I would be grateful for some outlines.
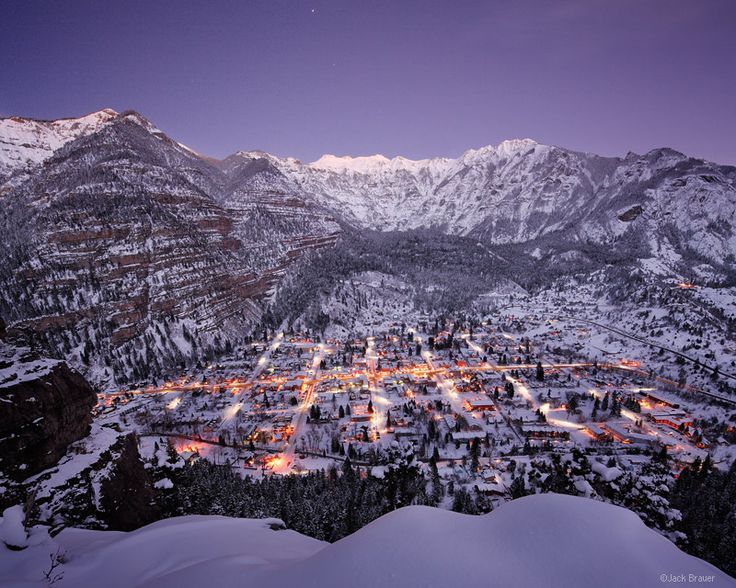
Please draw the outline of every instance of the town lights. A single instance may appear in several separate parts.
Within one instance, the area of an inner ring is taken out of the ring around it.
[[[285,457],[281,455],[276,455],[266,459],[264,465],[274,471],[278,470],[284,467],[287,463]]]

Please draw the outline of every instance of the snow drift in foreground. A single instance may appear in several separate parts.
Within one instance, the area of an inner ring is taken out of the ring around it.
[[[206,516],[190,516],[158,522],[131,533],[65,530],[53,540],[30,537],[25,551],[0,550],[0,586],[43,586],[43,571],[49,567],[49,557],[60,545],[68,561],[54,571],[64,575],[54,586],[82,588],[104,585],[108,588],[266,587],[419,586],[525,587],[656,586],[671,583],[706,583],[713,586],[736,586],[735,581],[712,566],[677,549],[673,544],[648,528],[631,511],[585,498],[549,494],[526,497],[506,504],[490,514],[476,517],[425,507],[409,507],[387,514],[354,534],[332,545],[283,529],[275,519],[251,520]]]

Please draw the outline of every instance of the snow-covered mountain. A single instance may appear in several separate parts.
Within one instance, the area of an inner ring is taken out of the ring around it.
[[[18,117],[0,118],[0,182],[14,171],[38,164],[52,156],[54,152],[66,144],[80,137],[97,131],[116,117],[117,113],[111,109],[104,109],[78,118],[72,118],[53,120],[40,120]]]
[[[572,588],[638,586],[653,587],[685,577],[714,586],[735,586],[736,582],[716,568],[679,550],[671,542],[646,527],[633,512],[589,499],[547,493],[515,500],[484,516],[470,516],[422,506],[406,507],[390,513],[332,545],[284,529],[277,519],[249,520],[210,516],[189,516],[160,521],[129,533],[66,529],[52,539],[37,527],[27,538],[14,512],[7,512],[0,528],[0,538],[28,545],[20,551],[11,551],[0,543],[0,581],[4,585],[43,586],[40,572],[59,548],[65,560],[55,571],[59,578],[55,586],[82,588],[97,586],[102,576],[108,588],[192,588],[210,584],[214,577],[221,588],[240,586],[278,587],[293,586],[335,588],[343,586],[443,587],[447,586],[529,588],[541,586]]]
[[[50,155],[39,146],[32,164],[19,169],[0,189],[3,259],[0,263],[0,313],[15,332],[24,333],[51,352],[88,368],[96,381],[127,380],[163,372],[171,366],[213,355],[226,342],[246,335],[261,315],[261,305],[286,267],[306,251],[333,243],[339,230],[327,212],[274,185],[251,188],[242,170],[223,170],[173,140],[138,113],[102,111],[83,120],[106,121],[98,126],[79,122],[59,125],[16,119],[13,128],[25,125],[22,135],[29,136],[38,129],[68,129],[64,137],[48,134],[40,143],[54,149]],[[10,159],[16,161],[25,148],[21,146]]]
[[[76,119],[40,121],[15,117],[0,120],[0,242],[8,253],[0,262],[0,313],[12,329],[39,338],[47,350],[111,378],[135,379],[137,364],[154,365],[156,374],[189,358],[207,359],[223,341],[243,336],[256,322],[290,266],[307,252],[332,246],[345,233],[348,246],[370,232],[433,228],[466,241],[442,245],[459,253],[442,262],[445,279],[461,285],[463,271],[495,278],[503,272],[545,277],[558,272],[587,272],[623,264],[627,275],[636,269],[669,277],[688,274],[716,285],[736,280],[736,168],[697,160],[666,148],[622,158],[606,158],[522,139],[467,151],[459,157],[413,161],[405,158],[324,156],[311,164],[258,151],[242,151],[220,161],[202,156],[172,139],[138,113],[104,110]],[[356,271],[390,271],[395,256],[374,239]],[[422,239],[433,239],[416,233],[401,265],[403,273],[413,273],[412,263],[424,259],[415,273],[424,275],[438,265],[420,252]],[[483,255],[469,269],[457,262],[479,257],[469,250],[481,244]],[[137,362],[148,353],[156,361]]]
[[[308,165],[291,158],[281,159],[257,152],[237,154],[252,161],[262,157],[315,200],[356,226],[384,231],[437,227],[449,233],[472,236],[491,244],[524,243],[550,235],[567,243],[607,244],[634,241],[644,246],[643,257],[690,251],[713,260],[723,260],[736,250],[736,235],[733,230],[736,207],[736,169],[691,158],[670,149],[658,149],[643,155],[629,154],[623,158],[607,158],[525,140],[507,140],[498,145],[469,150],[456,159],[441,158],[415,161],[399,157],[392,159],[379,155],[355,158],[326,155]]]
[[[575,197],[584,197],[597,188],[610,170],[615,168],[617,161],[539,144],[529,139],[505,141],[498,145],[467,151],[457,159],[443,158],[411,160],[401,157],[389,159],[381,155],[354,158],[325,155],[313,163],[304,164],[292,158],[281,159],[251,151],[240,155],[249,158],[265,157],[322,204],[338,211],[347,219],[363,227],[379,230],[405,230],[414,228],[436,226],[457,234],[468,234],[490,216],[502,216],[502,212],[551,212]],[[538,231],[526,230],[522,222],[514,231],[507,231],[495,240],[525,240],[537,235]]]

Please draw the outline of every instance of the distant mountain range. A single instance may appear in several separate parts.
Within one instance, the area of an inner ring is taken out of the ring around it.
[[[467,235],[492,244],[529,242],[551,234],[571,242],[608,243],[630,239],[635,240],[650,254],[671,256],[691,252],[720,264],[736,251],[736,236],[733,230],[736,207],[736,168],[692,158],[670,149],[657,149],[643,155],[629,154],[624,158],[607,158],[536,143],[528,138],[467,151],[457,159],[442,158],[414,161],[399,157],[390,160],[380,155],[352,158],[327,155],[308,165],[293,159],[281,159],[258,152],[241,152],[225,160],[265,161],[290,181],[291,190],[299,190],[353,225],[382,231],[434,227],[451,234]]]
[[[365,231],[401,231],[427,229],[460,237],[523,259],[540,271],[577,271],[621,262],[658,275],[686,275],[715,284],[732,284],[736,275],[736,168],[694,159],[667,148],[611,159],[521,139],[468,151],[456,159],[440,158],[415,161],[403,158],[324,156],[311,164],[256,151],[238,152],[220,161],[201,155],[173,140],[138,113],[104,110],[76,119],[44,121],[15,117],[0,119],[0,240],[6,253],[0,264],[0,314],[11,328],[61,355],[71,354],[103,380],[143,378],[142,363],[163,374],[174,364],[215,355],[220,347],[250,331],[288,268],[306,252],[332,246],[343,235],[355,236]]]

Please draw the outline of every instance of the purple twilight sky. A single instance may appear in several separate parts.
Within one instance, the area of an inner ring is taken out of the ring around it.
[[[484,0],[477,1],[391,0],[109,1],[7,1],[3,3],[0,21],[0,114],[50,118],[76,116],[105,107],[139,110],[170,135],[203,153],[221,157],[239,149],[258,149],[311,161],[323,153],[404,155],[413,158],[459,155],[464,149],[520,137],[610,156],[665,146],[722,163],[736,164],[736,0]]]

